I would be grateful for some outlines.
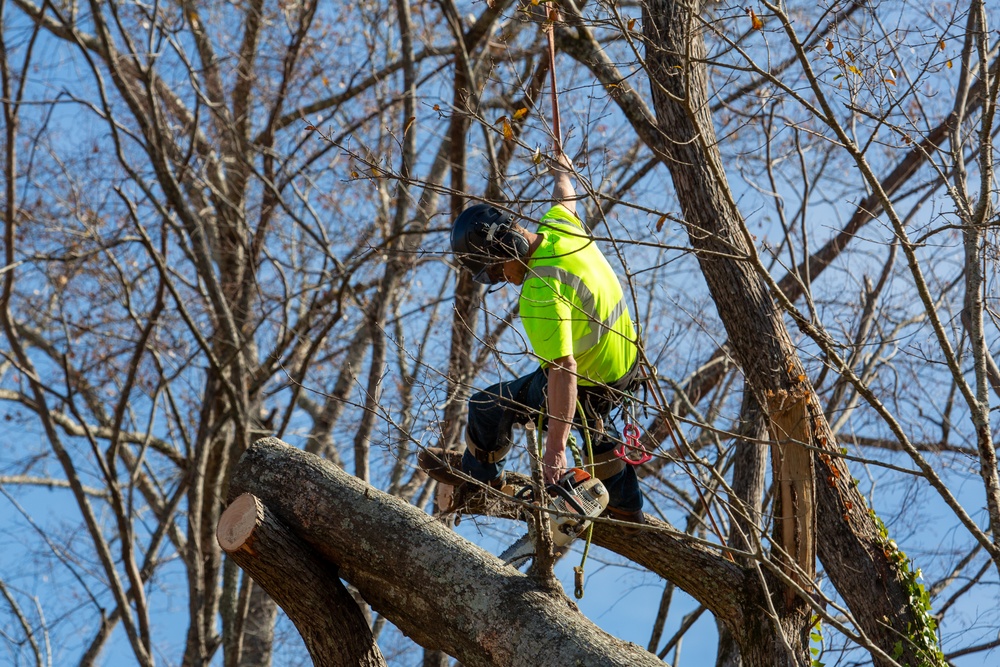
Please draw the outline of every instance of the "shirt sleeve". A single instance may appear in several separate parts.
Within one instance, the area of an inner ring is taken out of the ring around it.
[[[561,204],[556,204],[545,213],[540,220],[538,224],[544,224],[549,221],[570,224],[584,231],[583,223],[577,217]]]

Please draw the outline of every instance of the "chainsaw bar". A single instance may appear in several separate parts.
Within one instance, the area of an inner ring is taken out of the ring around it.
[[[517,540],[500,555],[500,559],[518,569],[535,556],[535,549],[534,540],[529,532]]]

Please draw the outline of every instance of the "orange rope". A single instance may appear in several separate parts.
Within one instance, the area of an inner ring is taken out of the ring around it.
[[[547,12],[548,24],[546,29],[548,44],[548,52],[550,71],[552,107],[552,129],[554,140],[554,147],[557,155],[562,153],[561,128],[556,78],[555,57],[555,39],[554,35],[555,23],[560,18],[558,10],[553,3],[547,3]]]

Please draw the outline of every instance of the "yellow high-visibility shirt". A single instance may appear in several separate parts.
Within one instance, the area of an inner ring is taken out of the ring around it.
[[[621,284],[613,269],[578,219],[566,207],[556,204],[540,219],[538,232],[544,239],[526,263],[528,268],[519,299],[520,317],[534,353],[544,366],[559,358],[572,354],[577,362],[578,382],[582,385],[610,384],[624,376],[631,368],[637,357],[636,336]]]

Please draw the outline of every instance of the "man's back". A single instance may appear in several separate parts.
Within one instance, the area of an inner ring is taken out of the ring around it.
[[[635,333],[621,285],[611,266],[576,218],[564,207],[556,205],[541,219],[538,233],[544,236],[542,244],[532,253],[520,298],[520,311],[522,322],[534,352],[545,365],[569,354],[576,358],[580,385],[609,384],[625,375],[636,360]]]

